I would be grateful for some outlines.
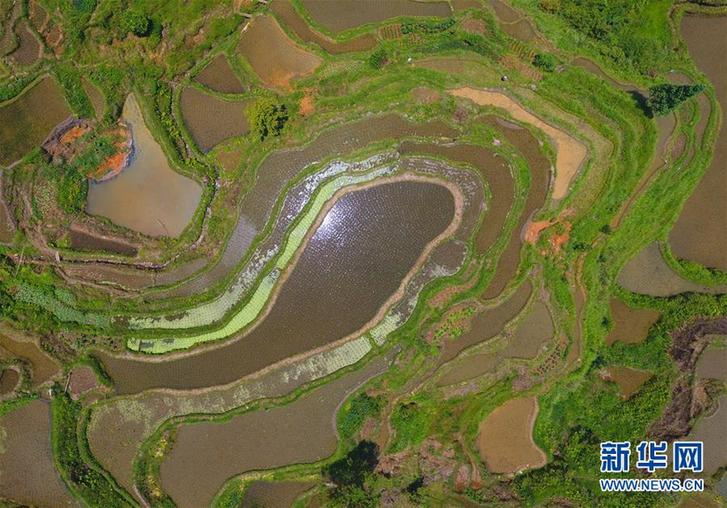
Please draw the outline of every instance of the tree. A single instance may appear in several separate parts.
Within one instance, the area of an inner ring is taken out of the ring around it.
[[[152,27],[151,19],[143,13],[134,9],[127,9],[122,13],[120,21],[120,28],[123,34],[133,33],[135,36],[142,37],[149,35]]]
[[[533,61],[533,65],[545,71],[550,72],[554,71],[556,67],[557,63],[556,58],[552,54],[548,53],[539,53],[534,56]]]
[[[261,141],[270,135],[279,136],[288,120],[289,116],[287,108],[285,104],[277,102],[274,98],[269,97],[258,100],[251,106],[247,110],[248,121],[252,130],[258,133]]]
[[[367,440],[362,440],[347,455],[324,468],[324,474],[337,486],[331,493],[332,506],[339,506],[363,508],[377,506],[374,497],[371,493],[369,480],[378,462],[379,447],[374,443]]]
[[[650,95],[648,99],[648,105],[651,112],[657,116],[662,116],[668,114],[683,102],[689,98],[703,91],[705,87],[702,84],[688,85],[659,84],[650,88]]]
[[[384,48],[380,48],[372,53],[369,58],[369,65],[376,69],[380,69],[386,64],[388,60],[388,56]]]

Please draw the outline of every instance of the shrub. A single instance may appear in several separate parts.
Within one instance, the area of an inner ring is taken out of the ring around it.
[[[556,58],[552,54],[546,53],[539,53],[534,56],[532,64],[545,71],[550,72],[554,71],[556,67],[557,63]]]
[[[388,61],[388,56],[385,49],[381,48],[372,53],[369,58],[368,62],[370,66],[376,69],[381,69]]]
[[[152,25],[150,18],[143,13],[135,9],[127,9],[122,13],[120,21],[120,28],[123,34],[132,33],[137,36],[142,37],[149,35]]]
[[[339,424],[340,434],[345,437],[353,436],[361,427],[367,418],[377,416],[381,408],[381,399],[369,396],[365,392],[352,399],[349,403],[345,405],[340,417]]]
[[[247,109],[247,113],[248,119],[251,129],[259,135],[261,141],[270,135],[279,136],[283,130],[289,118],[288,110],[285,104],[277,102],[274,98],[264,98],[257,101]]]
[[[651,112],[657,116],[662,116],[668,114],[683,102],[689,98],[703,91],[705,86],[700,84],[694,85],[684,85],[660,84],[650,88],[650,95],[648,99],[648,105]]]

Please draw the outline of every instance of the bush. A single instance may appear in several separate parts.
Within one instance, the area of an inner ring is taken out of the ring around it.
[[[369,58],[368,62],[370,66],[376,69],[381,69],[388,61],[388,56],[385,49],[381,48],[372,53]]]
[[[120,21],[120,28],[123,34],[133,33],[135,35],[139,37],[147,36],[151,32],[152,24],[151,19],[143,13],[134,9],[127,9],[122,13]]]
[[[701,84],[693,85],[683,85],[661,84],[650,88],[650,95],[648,99],[648,105],[651,112],[657,116],[662,116],[668,114],[683,102],[689,98],[703,91],[705,87]]]
[[[339,487],[363,487],[368,477],[374,470],[378,462],[378,458],[379,450],[377,445],[369,440],[359,441],[358,445],[345,456],[326,467],[324,471],[327,477]]]
[[[532,64],[545,71],[550,72],[554,71],[556,67],[557,63],[556,58],[552,54],[546,53],[539,53],[534,56]]]
[[[248,119],[251,129],[259,135],[261,141],[270,135],[279,136],[283,130],[289,118],[288,110],[285,104],[277,102],[274,98],[264,98],[255,102],[247,111]]]
[[[381,408],[381,400],[370,396],[365,393],[361,393],[344,406],[339,418],[339,429],[341,436],[348,437],[352,436],[359,431],[366,419],[378,415]]]

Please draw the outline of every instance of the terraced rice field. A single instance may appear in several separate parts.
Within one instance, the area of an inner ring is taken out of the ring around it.
[[[479,427],[478,446],[481,458],[487,465],[489,470],[496,473],[514,473],[525,469],[541,467],[546,461],[546,457],[542,450],[534,443],[532,436],[532,430],[538,410],[537,400],[533,398],[521,398],[511,400],[498,407],[486,417]]]
[[[448,17],[452,12],[449,3],[442,1],[431,1],[423,2],[411,0],[392,0],[385,2],[359,2],[355,0],[344,0],[334,3],[323,0],[302,0],[302,4],[313,20],[332,32],[340,32],[369,23],[374,23],[401,16],[431,16]]]
[[[249,127],[246,115],[246,110],[249,105],[249,101],[226,101],[202,92],[194,87],[186,87],[181,94],[180,105],[185,124],[188,129],[195,143],[201,151],[207,152],[226,139],[243,135],[249,132]]]
[[[53,127],[68,117],[71,113],[55,80],[50,77],[45,77],[35,84],[30,86],[22,95],[8,102],[0,104],[0,114],[3,120],[0,124],[0,164],[10,165],[19,160],[31,150],[39,145],[51,131]]]
[[[82,506],[70,495],[54,466],[50,438],[50,407],[47,401],[35,400],[26,404],[21,408],[0,417],[0,433],[3,445],[0,449],[0,492],[6,497],[27,505],[52,506]]]
[[[230,64],[225,55],[221,54],[215,57],[210,63],[205,66],[203,70],[196,75],[194,79],[199,83],[214,91],[229,94],[240,94],[245,92],[245,87],[241,84],[239,79],[231,68]]]
[[[242,33],[237,50],[247,61],[263,83],[267,86],[285,90],[290,88],[293,80],[301,78],[313,73],[322,62],[318,56],[297,46],[283,31],[273,16],[258,16],[253,19]]]

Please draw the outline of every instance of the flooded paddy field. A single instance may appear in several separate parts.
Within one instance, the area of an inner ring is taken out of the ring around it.
[[[69,237],[71,248],[75,250],[90,251],[103,251],[128,256],[135,256],[139,250],[136,247],[120,239],[104,237],[78,228],[71,227],[69,233]]]
[[[130,166],[113,179],[99,183],[90,183],[86,210],[88,214],[104,216],[117,224],[153,237],[165,236],[176,237],[180,235],[191,219],[200,200],[202,189],[197,182],[176,172],[171,168],[163,150],[153,137],[145,123],[139,106],[134,96],[130,95],[125,104],[122,117],[131,127],[134,139],[134,155]]]
[[[291,481],[272,482],[268,481],[253,481],[245,489],[243,499],[242,508],[249,508],[268,507],[272,508],[281,507],[288,507],[292,506],[296,499],[312,487],[315,483]]]
[[[39,506],[81,506],[70,495],[54,467],[50,437],[50,427],[51,419],[49,402],[41,400],[35,400],[0,417],[0,435],[2,442],[0,449],[0,493],[18,503]]]
[[[0,105],[0,116],[2,120],[0,124],[0,165],[11,165],[20,159],[34,148],[38,147],[55,126],[70,116],[71,112],[66,103],[62,91],[53,78],[45,77],[29,89],[24,91],[19,97]]]
[[[489,2],[493,9],[503,31],[514,38],[527,42],[532,40],[536,37],[536,33],[530,21],[503,1],[497,0],[491,0]]]
[[[4,198],[4,180],[3,171],[0,169],[0,243],[8,243],[12,242],[16,231],[15,222]]]
[[[604,373],[604,379],[617,384],[620,397],[624,400],[628,400],[637,393],[641,388],[653,375],[651,372],[620,366],[609,366]]]
[[[420,143],[405,141],[399,147],[399,152],[403,154],[425,154],[443,158],[450,161],[454,161],[471,165],[478,170],[489,187],[492,196],[488,201],[484,221],[476,237],[475,242],[477,253],[482,253],[493,244],[501,233],[503,227],[514,198],[514,184],[512,175],[506,161],[492,151],[476,145],[461,144],[453,145],[442,145],[431,143]]]
[[[224,140],[246,134],[249,130],[248,122],[246,116],[246,109],[249,103],[248,101],[227,101],[202,92],[194,87],[187,87],[181,92],[180,105],[184,122],[196,144],[202,152],[207,152]]]
[[[320,57],[297,46],[285,33],[281,28],[275,18],[269,15],[261,15],[254,18],[243,30],[237,50],[246,59],[265,85],[286,90],[290,88],[293,80],[312,74],[323,61]]]
[[[723,292],[727,289],[725,285],[707,286],[693,282],[683,278],[672,270],[663,258],[658,242],[653,242],[644,248],[623,267],[618,277],[618,283],[627,290],[637,293],[660,297],[673,295],[686,292],[717,293]]]
[[[445,341],[444,348],[440,361],[442,363],[451,360],[464,349],[492,338],[499,334],[507,323],[518,315],[526,305],[532,293],[532,284],[526,280],[503,302],[491,308],[486,309],[476,315],[472,320],[468,330],[454,340]]]
[[[4,324],[0,324],[0,358],[4,359],[8,359],[17,357],[27,361],[31,368],[31,383],[33,387],[37,387],[47,381],[61,371],[58,362],[41,349],[34,338],[26,335],[13,329],[8,325]]]
[[[41,47],[35,36],[32,32],[27,22],[23,20],[17,25],[15,30],[18,38],[18,47],[10,54],[9,58],[18,66],[29,66],[36,62],[40,57]]]
[[[613,324],[613,327],[605,339],[606,344],[610,345],[617,341],[620,341],[627,344],[637,344],[642,342],[646,339],[648,332],[651,327],[660,317],[660,311],[652,309],[631,308],[620,300],[613,298],[610,302],[611,319]]]
[[[727,396],[723,395],[719,398],[718,407],[715,413],[709,416],[701,418],[696,424],[692,433],[689,437],[691,440],[704,441],[704,475],[713,475],[720,467],[724,467],[727,463],[727,441],[724,437],[724,431],[727,427]]]
[[[516,274],[520,261],[520,254],[523,243],[522,238],[522,231],[528,221],[538,210],[544,206],[547,198],[550,176],[550,163],[543,153],[539,141],[528,130],[509,123],[498,122],[494,117],[486,117],[485,121],[491,125],[499,125],[501,134],[525,157],[528,164],[531,179],[524,209],[512,233],[504,252],[500,256],[495,273],[482,297],[486,299],[494,298],[499,295]]]
[[[556,151],[555,174],[552,197],[556,199],[562,199],[568,192],[571,182],[586,159],[588,153],[585,145],[570,134],[551,125],[526,109],[518,102],[501,91],[476,89],[468,87],[464,87],[449,91],[455,96],[468,99],[481,106],[492,106],[506,110],[517,121],[530,125],[541,131],[551,139],[555,145]]]
[[[151,435],[161,423],[171,418],[188,414],[211,413],[219,414],[239,407],[257,399],[281,397],[310,382],[324,377],[361,359],[371,350],[371,346],[365,337],[303,359],[299,359],[224,387],[215,387],[203,392],[153,390],[131,397],[116,398],[95,407],[87,435],[91,451],[104,468],[128,491],[132,490],[132,471],[134,458],[141,443]],[[386,360],[379,360],[382,371],[394,355],[390,355]]]
[[[379,360],[301,396],[295,401],[283,406],[251,411],[241,414],[221,423],[203,422],[181,425],[177,433],[174,446],[162,463],[160,470],[162,487],[181,508],[206,506],[227,479],[251,470],[268,469],[288,464],[314,462],[331,455],[336,449],[338,439],[335,428],[335,412],[346,396],[367,380],[380,372],[387,364]]]
[[[702,353],[696,365],[696,376],[700,378],[712,379],[716,379],[727,382],[727,347],[720,347],[711,346],[705,349]],[[725,336],[717,336],[712,339],[713,341],[724,340]]]
[[[334,2],[326,0],[302,0],[302,4],[314,21],[332,32],[340,32],[369,23],[374,23],[401,16],[423,16],[446,17],[451,15],[452,11],[448,2],[442,1],[390,0],[384,1],[362,2],[358,0],[341,0]]]
[[[318,45],[331,54],[365,51],[369,50],[376,46],[376,40],[374,36],[370,34],[363,34],[348,40],[342,41],[336,41],[325,36],[311,28],[309,24],[302,18],[293,5],[292,0],[273,0],[271,3],[271,9],[281,21],[295,33],[299,38],[305,42],[311,42]]]
[[[9,394],[13,392],[18,386],[21,378],[19,371],[13,368],[5,368],[0,371],[0,396]]]
[[[711,268],[727,271],[727,236],[724,231],[725,217],[727,217],[727,173],[724,169],[727,165],[727,129],[724,117],[718,134],[712,162],[694,191],[687,200],[682,211],[669,236],[671,248],[676,257],[696,262]],[[682,17],[681,32],[690,54],[701,71],[705,73],[714,86],[717,99],[723,113],[727,110],[727,74],[724,70],[724,60],[723,55],[727,54],[727,38],[723,36],[727,31],[727,16],[712,16],[686,15]]]
[[[451,138],[456,135],[456,131],[440,122],[419,124],[411,122],[396,114],[390,114],[361,120],[322,132],[317,138],[304,147],[282,150],[271,153],[259,166],[254,186],[244,197],[238,211],[238,220],[220,258],[212,268],[180,286],[158,294],[157,298],[194,295],[201,292],[229,274],[237,266],[258,233],[262,231],[271,216],[276,203],[287,182],[296,181],[315,163],[326,158],[340,156],[378,141],[389,138],[418,136]]]
[[[491,473],[515,473],[526,469],[541,467],[546,463],[547,458],[545,454],[533,441],[532,433],[538,410],[537,398],[532,397],[516,399],[511,399],[495,409],[480,424],[477,443],[481,458]]]
[[[133,393],[152,387],[165,387],[187,389],[227,383],[284,358],[322,346],[355,332],[373,317],[384,302],[394,293],[425,247],[449,226],[454,216],[454,198],[448,188],[437,184],[405,181],[389,184],[383,183],[367,189],[346,194],[334,204],[304,249],[294,269],[280,291],[266,318],[249,333],[223,346],[194,355],[161,363],[102,355],[102,360],[121,393]],[[221,365],[229,365],[229,358],[246,358],[223,370]],[[360,224],[353,233],[347,226],[353,222]]]
[[[510,359],[534,359],[545,344],[553,337],[554,329],[550,313],[546,305],[541,301],[537,301],[525,314],[521,321],[517,325],[512,335],[505,337],[506,347],[496,351],[471,354],[454,360],[444,368],[444,373],[437,379],[436,386],[446,386],[460,383],[483,375],[487,373],[493,373],[506,361]],[[502,327],[500,330],[492,329],[498,334],[502,332]]]
[[[240,94],[245,92],[246,90],[239,80],[230,66],[229,62],[224,54],[219,54],[199,73],[194,77],[194,80],[212,90],[223,93],[234,94]]]

